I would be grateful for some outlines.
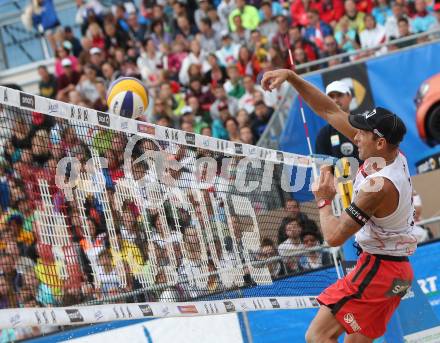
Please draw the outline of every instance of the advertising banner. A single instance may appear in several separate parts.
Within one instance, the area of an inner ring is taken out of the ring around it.
[[[401,149],[408,158],[410,170],[412,175],[416,173],[416,162],[439,151],[438,147],[430,148],[419,136],[416,125],[416,107],[414,99],[421,84],[430,77],[440,72],[440,64],[437,59],[440,54],[440,42],[411,49],[397,52],[372,59],[364,63],[358,63],[317,74],[310,75],[305,78],[323,91],[328,83],[337,80],[345,80],[352,90],[353,98],[350,109],[355,113],[361,113],[375,106],[380,106],[390,109],[401,117],[407,126],[407,134],[401,145]],[[280,138],[280,150],[307,155],[309,154],[300,113],[300,105],[297,98],[292,105],[288,119]],[[325,123],[322,119],[315,115],[305,103],[304,105],[305,112],[313,147],[319,130]]]

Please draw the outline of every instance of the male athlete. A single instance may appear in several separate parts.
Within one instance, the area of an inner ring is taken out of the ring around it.
[[[405,125],[399,117],[387,110],[379,107],[368,113],[348,116],[330,98],[292,71],[283,69],[266,72],[262,80],[263,89],[270,91],[279,87],[284,81],[288,81],[299,93],[315,112],[351,140],[358,146],[360,159],[366,161],[358,171],[354,185],[354,200],[339,219],[333,215],[330,204],[336,193],[333,176],[328,170],[322,170],[319,182],[313,189],[318,205],[324,238],[330,246],[339,246],[354,234],[362,252],[355,268],[352,272],[323,291],[318,300],[322,305],[306,333],[306,341],[316,343],[337,342],[337,338],[345,331],[347,335],[344,342],[361,343],[371,342],[385,333],[387,323],[412,282],[413,274],[408,258],[416,249],[417,240],[412,233],[414,209],[412,202],[412,187],[406,159],[399,151],[398,147],[406,132]]]

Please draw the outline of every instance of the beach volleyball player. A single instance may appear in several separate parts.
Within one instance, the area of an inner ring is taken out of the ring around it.
[[[387,323],[411,284],[413,277],[413,273],[408,258],[416,249],[417,240],[412,233],[414,210],[412,202],[412,186],[406,159],[399,150],[399,145],[406,132],[405,125],[399,117],[386,109],[378,107],[365,114],[349,115],[341,110],[333,101],[314,86],[301,78],[291,70],[282,69],[266,72],[262,80],[263,89],[271,91],[287,81],[292,85],[315,112],[356,144],[359,150],[359,159],[366,161],[358,170],[354,184],[354,200],[338,219],[334,216],[330,204],[336,193],[334,185],[334,177],[328,169],[321,171],[319,182],[315,183],[313,190],[318,205],[322,231],[325,239],[330,246],[340,246],[351,236],[355,234],[357,245],[361,253],[354,270],[323,291],[318,298],[321,306],[306,334],[306,341],[316,343],[337,342],[337,338],[346,331],[345,342],[358,343],[371,342],[385,333]]]

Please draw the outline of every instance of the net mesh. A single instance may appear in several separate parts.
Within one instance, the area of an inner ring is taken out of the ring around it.
[[[316,270],[332,264],[331,255],[323,247],[318,222],[318,214],[309,190],[310,164],[307,158],[197,135],[168,128],[159,127],[34,96],[0,87],[0,202],[0,274],[1,309],[150,302],[172,302],[291,296],[316,295],[334,280],[334,269]]]

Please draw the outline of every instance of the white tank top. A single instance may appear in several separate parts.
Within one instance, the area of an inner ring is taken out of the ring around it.
[[[364,183],[375,177],[383,177],[391,181],[399,192],[399,201],[397,209],[391,214],[383,218],[379,218],[372,216],[368,222],[356,233],[356,240],[364,251],[373,254],[377,254],[397,256],[407,256],[413,254],[417,246],[417,240],[415,232],[413,232],[414,220],[414,209],[412,197],[413,190],[407,162],[407,160],[400,152],[395,161],[379,171],[367,176],[361,167],[355,179],[354,190],[356,195]]]

